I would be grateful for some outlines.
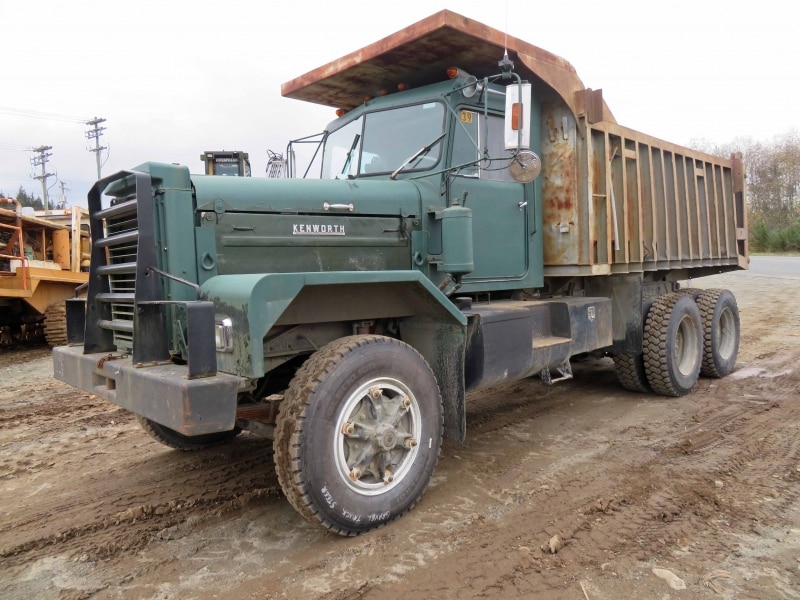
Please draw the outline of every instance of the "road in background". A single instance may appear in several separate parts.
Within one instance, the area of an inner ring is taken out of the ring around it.
[[[755,274],[781,277],[800,278],[800,256],[751,256],[750,271]]]

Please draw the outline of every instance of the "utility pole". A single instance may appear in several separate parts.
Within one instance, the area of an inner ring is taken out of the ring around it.
[[[102,136],[102,132],[107,128],[98,126],[105,122],[105,118],[95,118],[86,122],[87,125],[94,127],[86,132],[86,138],[89,140],[95,139],[95,148],[89,148],[89,152],[93,152],[96,154],[97,176],[97,180],[101,179],[101,159],[100,152],[108,148],[104,146],[100,146],[100,137]]]
[[[61,197],[60,203],[65,207],[67,206],[67,202],[66,193],[69,189],[63,181],[62,180],[59,184],[59,185],[61,189],[60,199]]]
[[[55,175],[56,174],[46,172],[46,164],[48,160],[53,154],[48,152],[53,146],[44,146],[44,145],[33,149],[32,151],[38,154],[31,159],[31,163],[34,167],[41,166],[41,175],[33,176],[33,178],[42,181],[42,196],[44,208],[45,210],[49,210],[47,178]]]

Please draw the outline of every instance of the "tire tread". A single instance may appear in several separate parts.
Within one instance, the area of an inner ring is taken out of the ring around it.
[[[701,369],[701,374],[708,377],[719,378],[726,376],[733,367],[733,363],[729,368],[724,365],[718,365],[715,359],[715,354],[713,332],[714,318],[718,303],[723,294],[730,293],[727,289],[707,289],[696,299],[701,315],[703,327],[703,353]],[[738,306],[736,320],[738,326]],[[739,335],[738,329],[735,335]],[[738,339],[737,341],[737,353],[738,351]]]
[[[648,313],[644,328],[643,351],[645,370],[649,384],[653,391],[660,395],[678,397],[689,392],[679,387],[672,379],[667,348],[670,322],[674,307],[682,299],[690,294],[675,292],[658,297],[652,304]]]
[[[224,432],[204,434],[197,436],[186,436],[156,423],[147,418],[137,414],[136,418],[143,430],[154,439],[164,445],[177,450],[186,451],[197,451],[229,443],[241,433],[239,429]]]
[[[614,356],[615,371],[619,382],[626,389],[630,391],[644,393],[649,392],[650,388],[644,368],[642,355],[630,353],[619,353]]]
[[[329,520],[314,506],[314,502],[307,490],[301,467],[302,457],[300,440],[304,427],[310,398],[320,383],[335,370],[339,362],[349,353],[356,349],[379,343],[387,343],[407,346],[418,355],[424,365],[431,371],[425,360],[410,346],[399,340],[379,335],[358,335],[334,340],[313,354],[300,368],[291,382],[282,402],[278,416],[273,444],[275,465],[279,483],[287,499],[296,511],[306,519],[340,535],[354,536],[364,532],[341,528]],[[421,494],[405,510],[388,520],[376,525],[377,528],[395,520],[412,509],[421,498]],[[437,449],[436,464],[438,464],[442,444]],[[444,429],[441,423],[439,440]]]

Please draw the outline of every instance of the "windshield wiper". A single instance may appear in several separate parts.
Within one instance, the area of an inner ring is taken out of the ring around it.
[[[360,139],[360,134],[355,134],[352,144],[348,153],[342,170],[340,175],[345,175],[349,169],[355,149]]]
[[[430,151],[432,147],[442,140],[445,137],[446,133],[444,132],[429,144],[421,148],[415,153],[401,164],[390,176],[390,179],[394,180],[399,172],[400,172],[410,163],[416,159]]]

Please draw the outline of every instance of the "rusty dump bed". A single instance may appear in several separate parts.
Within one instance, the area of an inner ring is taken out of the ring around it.
[[[748,256],[744,169],[739,155],[723,159],[648,136],[618,124],[602,96],[602,90],[586,89],[570,62],[533,45],[445,9],[394,34],[282,85],[283,96],[348,109],[387,90],[395,90],[399,82],[416,87],[442,80],[446,68],[454,65],[480,78],[496,74],[505,47],[519,75],[533,84],[533,92],[540,103],[539,134],[541,146],[532,149],[542,156],[542,180],[545,276],[591,275],[689,270],[693,276],[748,267]]]

